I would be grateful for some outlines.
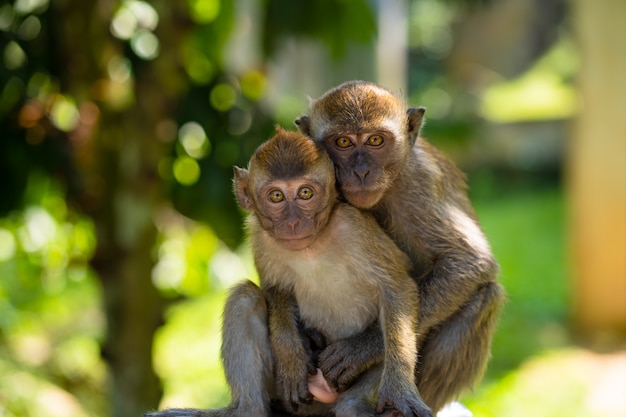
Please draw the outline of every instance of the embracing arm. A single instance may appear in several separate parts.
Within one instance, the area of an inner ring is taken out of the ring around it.
[[[316,369],[308,352],[305,348],[298,327],[298,317],[296,304],[292,295],[274,286],[263,290],[268,304],[268,317],[270,341],[275,360],[276,374],[276,381],[278,393],[288,411],[296,411],[299,403],[310,403],[313,398],[308,389],[307,381],[309,374],[316,374]]]

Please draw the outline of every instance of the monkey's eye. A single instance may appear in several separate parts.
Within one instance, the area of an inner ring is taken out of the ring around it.
[[[272,202],[277,203],[278,203],[284,200],[285,197],[284,196],[283,192],[279,190],[272,190],[269,194],[269,198]]]
[[[314,193],[313,189],[309,187],[303,187],[298,190],[298,197],[304,200],[307,200],[313,197]]]
[[[383,137],[380,135],[374,135],[370,137],[369,138],[367,142],[370,146],[372,146],[377,147],[382,145],[384,141]]]
[[[352,146],[352,141],[347,137],[341,137],[337,139],[335,143],[340,148],[347,148],[351,146]]]

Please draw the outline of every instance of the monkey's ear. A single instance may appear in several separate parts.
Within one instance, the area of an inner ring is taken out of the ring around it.
[[[234,166],[234,190],[238,203],[243,209],[248,210],[252,210],[253,206],[252,202],[250,198],[248,186],[249,184],[249,171],[245,169]]]
[[[409,108],[407,111],[407,121],[409,140],[411,146],[414,145],[417,138],[424,123],[424,116],[426,109],[423,107],[419,107],[415,108]]]
[[[299,118],[295,120],[295,124],[299,127],[300,132],[310,137],[311,137],[311,133],[310,118],[308,115],[304,115]]]

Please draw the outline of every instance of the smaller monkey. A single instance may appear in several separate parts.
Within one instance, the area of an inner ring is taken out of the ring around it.
[[[272,401],[280,401],[289,413],[306,416],[375,416],[382,413],[412,417],[432,417],[431,411],[421,399],[414,381],[417,352],[416,322],[419,298],[416,285],[409,275],[410,261],[377,223],[373,216],[338,200],[332,163],[324,148],[301,133],[286,131],[277,127],[276,135],[257,149],[250,161],[248,170],[235,167],[235,191],[239,205],[250,212],[246,222],[260,279],[260,288],[248,281],[236,286],[228,298],[224,313],[222,354],[226,377],[231,389],[232,403],[228,408],[215,410],[175,409],[149,414],[150,417],[264,417],[270,415]],[[320,379],[312,345],[321,350],[330,343],[355,336],[376,325],[384,341],[383,361],[374,363],[344,391],[336,395]],[[320,401],[313,401],[311,390],[315,392]]]

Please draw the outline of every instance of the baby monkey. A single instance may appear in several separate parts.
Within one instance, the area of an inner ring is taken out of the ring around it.
[[[414,380],[417,353],[415,333],[419,298],[416,285],[409,275],[409,260],[387,235],[371,215],[338,200],[333,165],[325,149],[301,133],[286,131],[277,127],[276,135],[258,148],[250,160],[248,169],[235,168],[235,193],[242,208],[249,211],[247,226],[260,281],[260,288],[249,281],[236,286],[228,297],[224,313],[222,356],[227,380],[231,389],[232,403],[228,408],[216,410],[175,409],[149,414],[150,417],[271,416],[271,405],[280,400],[288,413],[306,416],[374,416],[381,414],[410,417],[432,417],[431,412],[419,395]],[[372,362],[352,385],[336,396],[312,396],[311,391],[325,393],[320,386],[315,354],[311,348],[311,338],[316,347],[322,349],[342,339],[357,336],[375,325],[383,335],[385,349],[382,362]]]

